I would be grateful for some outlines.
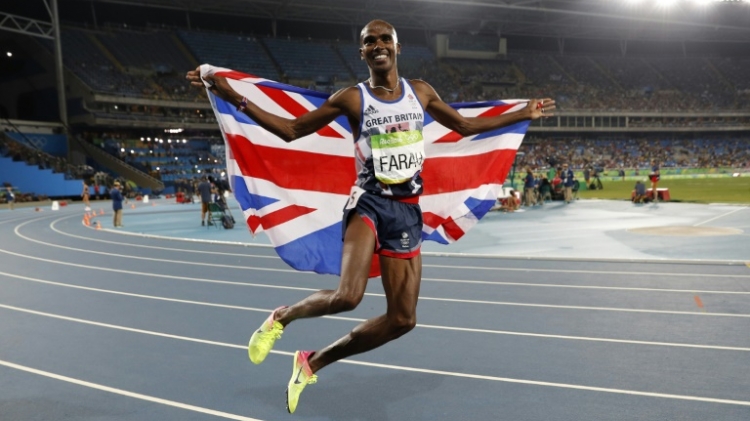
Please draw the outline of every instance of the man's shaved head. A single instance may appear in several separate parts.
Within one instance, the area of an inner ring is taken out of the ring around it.
[[[374,26],[382,26],[387,28],[391,30],[394,42],[394,43],[398,43],[398,38],[396,30],[391,24],[385,21],[379,19],[375,19],[366,24],[361,31],[360,36],[360,44],[362,42],[369,29]]]

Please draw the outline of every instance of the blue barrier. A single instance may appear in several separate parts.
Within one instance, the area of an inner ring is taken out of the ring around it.
[[[59,157],[66,157],[68,152],[68,143],[67,136],[54,134],[41,134],[31,133],[22,135],[14,132],[6,132],[6,134],[17,142],[22,144],[31,148],[39,149],[48,154]]]
[[[50,169],[40,169],[34,165],[30,165],[22,161],[14,161],[9,157],[0,157],[0,182],[6,182],[11,184],[23,193],[32,193],[50,196],[50,197],[67,196],[80,196],[83,187],[82,180],[70,180],[66,179],[64,174],[59,173],[55,173]]]

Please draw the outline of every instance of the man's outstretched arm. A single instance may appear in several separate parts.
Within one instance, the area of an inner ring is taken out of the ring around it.
[[[262,127],[286,142],[290,142],[313,133],[324,127],[336,118],[346,112],[346,108],[343,99],[349,88],[341,90],[334,94],[324,103],[319,107],[294,119],[288,119],[266,111],[249,100],[243,107],[243,112],[255,121]],[[210,90],[213,94],[235,106],[239,107],[243,100],[243,96],[234,90],[223,76],[205,76],[202,78],[211,84]],[[192,86],[204,88],[200,73],[200,68],[188,72],[186,77],[190,82]]]
[[[532,99],[524,109],[491,117],[464,117],[442,100],[434,89],[424,81],[413,81],[413,85],[423,101],[426,111],[437,121],[444,126],[464,136],[468,136],[493,130],[527,120],[532,120],[553,115],[552,111],[556,108],[554,100],[548,98],[544,99]]]

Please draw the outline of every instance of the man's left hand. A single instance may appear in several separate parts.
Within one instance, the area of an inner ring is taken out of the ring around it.
[[[531,119],[534,120],[543,117],[549,117],[554,115],[553,111],[556,109],[555,101],[550,98],[546,98],[544,99],[533,99],[529,101],[527,108]]]

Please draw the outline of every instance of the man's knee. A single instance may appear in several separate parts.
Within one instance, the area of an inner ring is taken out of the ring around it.
[[[348,294],[342,293],[338,291],[331,297],[330,309],[334,313],[344,312],[354,310],[358,306],[362,299],[362,295]]]
[[[389,326],[394,335],[398,336],[402,336],[415,328],[416,324],[416,314],[388,316]]]

